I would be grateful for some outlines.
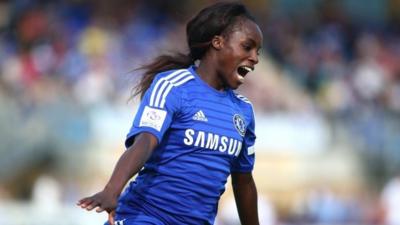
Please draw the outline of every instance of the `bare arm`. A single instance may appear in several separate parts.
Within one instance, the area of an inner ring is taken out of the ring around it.
[[[242,225],[259,225],[258,213],[257,202],[257,190],[251,173],[232,173],[231,178],[232,176],[232,185],[235,199],[240,219]]]
[[[97,207],[97,212],[107,211],[109,213],[113,211],[117,204],[117,199],[124,187],[131,177],[135,175],[143,166],[150,156],[157,145],[157,141],[156,137],[149,133],[139,133],[135,140],[134,144],[127,149],[120,157],[115,167],[110,179],[103,190],[89,197],[84,198],[78,201],[78,205],[87,210],[91,210]]]

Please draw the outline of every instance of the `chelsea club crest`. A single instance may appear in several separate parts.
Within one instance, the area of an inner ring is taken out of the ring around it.
[[[233,117],[233,122],[236,129],[242,137],[244,137],[246,128],[245,129],[245,124],[244,120],[240,115],[236,114]]]

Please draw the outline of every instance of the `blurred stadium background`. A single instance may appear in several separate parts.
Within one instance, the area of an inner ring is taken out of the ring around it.
[[[257,156],[255,175],[260,197],[260,212],[262,224],[400,224],[400,181],[400,0],[250,0],[245,2],[256,16],[263,31],[265,41],[259,65],[240,91],[252,101],[256,110]],[[201,8],[214,1],[153,0],[149,1],[63,0],[16,0],[0,2],[0,225],[66,224],[70,225],[99,224],[106,220],[107,215],[84,211],[75,205],[78,199],[101,189],[107,180],[117,159],[124,150],[123,141],[133,118],[139,100],[129,98],[139,74],[134,69],[159,54],[172,50],[185,50],[184,22]],[[238,225],[230,188],[229,184],[222,198],[217,225]]]

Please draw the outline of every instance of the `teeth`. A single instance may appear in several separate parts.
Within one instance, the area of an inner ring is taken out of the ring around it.
[[[247,66],[243,66],[242,68],[246,70],[248,71],[246,72],[251,72],[254,70],[252,68]]]

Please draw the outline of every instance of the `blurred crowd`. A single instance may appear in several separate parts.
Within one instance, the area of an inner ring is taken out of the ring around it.
[[[375,182],[382,184],[388,175],[395,175],[399,170],[400,155],[398,149],[400,141],[400,24],[399,1],[370,1],[352,4],[351,1],[312,1],[316,4],[304,4],[301,10],[295,10],[301,4],[291,1],[275,1],[283,2],[271,11],[264,26],[266,51],[282,72],[283,76],[287,77],[311,99],[311,104],[296,105],[288,104],[283,104],[282,97],[263,102],[268,104],[262,106],[267,110],[289,111],[293,109],[298,112],[304,110],[311,111],[315,110],[327,120],[330,124],[334,138],[345,139],[356,149],[360,151]],[[294,9],[286,8],[290,4]]]
[[[171,51],[186,51],[184,23],[200,8],[211,1],[156,0],[152,1],[60,0],[0,1],[0,166],[0,199],[31,199],[35,194],[33,188],[42,174],[50,174],[63,184],[63,201],[71,204],[80,196],[79,186],[86,176],[95,172],[82,172],[82,165],[109,163],[85,161],[100,154],[122,146],[123,137],[112,130],[128,130],[134,112],[135,100],[129,101],[131,92],[141,72],[135,69],[157,55]],[[241,90],[253,103],[260,117],[275,115],[305,115],[321,118],[329,125],[331,143],[347,143],[363,163],[367,181],[367,191],[376,191],[378,198],[382,192],[382,203],[362,208],[359,203],[373,201],[369,199],[341,199],[329,190],[316,188],[286,215],[275,215],[270,202],[265,202],[270,216],[277,225],[278,218],[287,218],[281,223],[368,224],[384,223],[379,210],[398,206],[390,199],[398,199],[400,187],[389,188],[399,184],[389,180],[400,172],[400,77],[400,2],[395,0],[365,1],[328,0],[298,1],[275,0],[271,1],[248,1],[249,8],[254,12],[264,34],[264,42],[260,66]],[[395,222],[386,224],[400,224],[393,215]]]

